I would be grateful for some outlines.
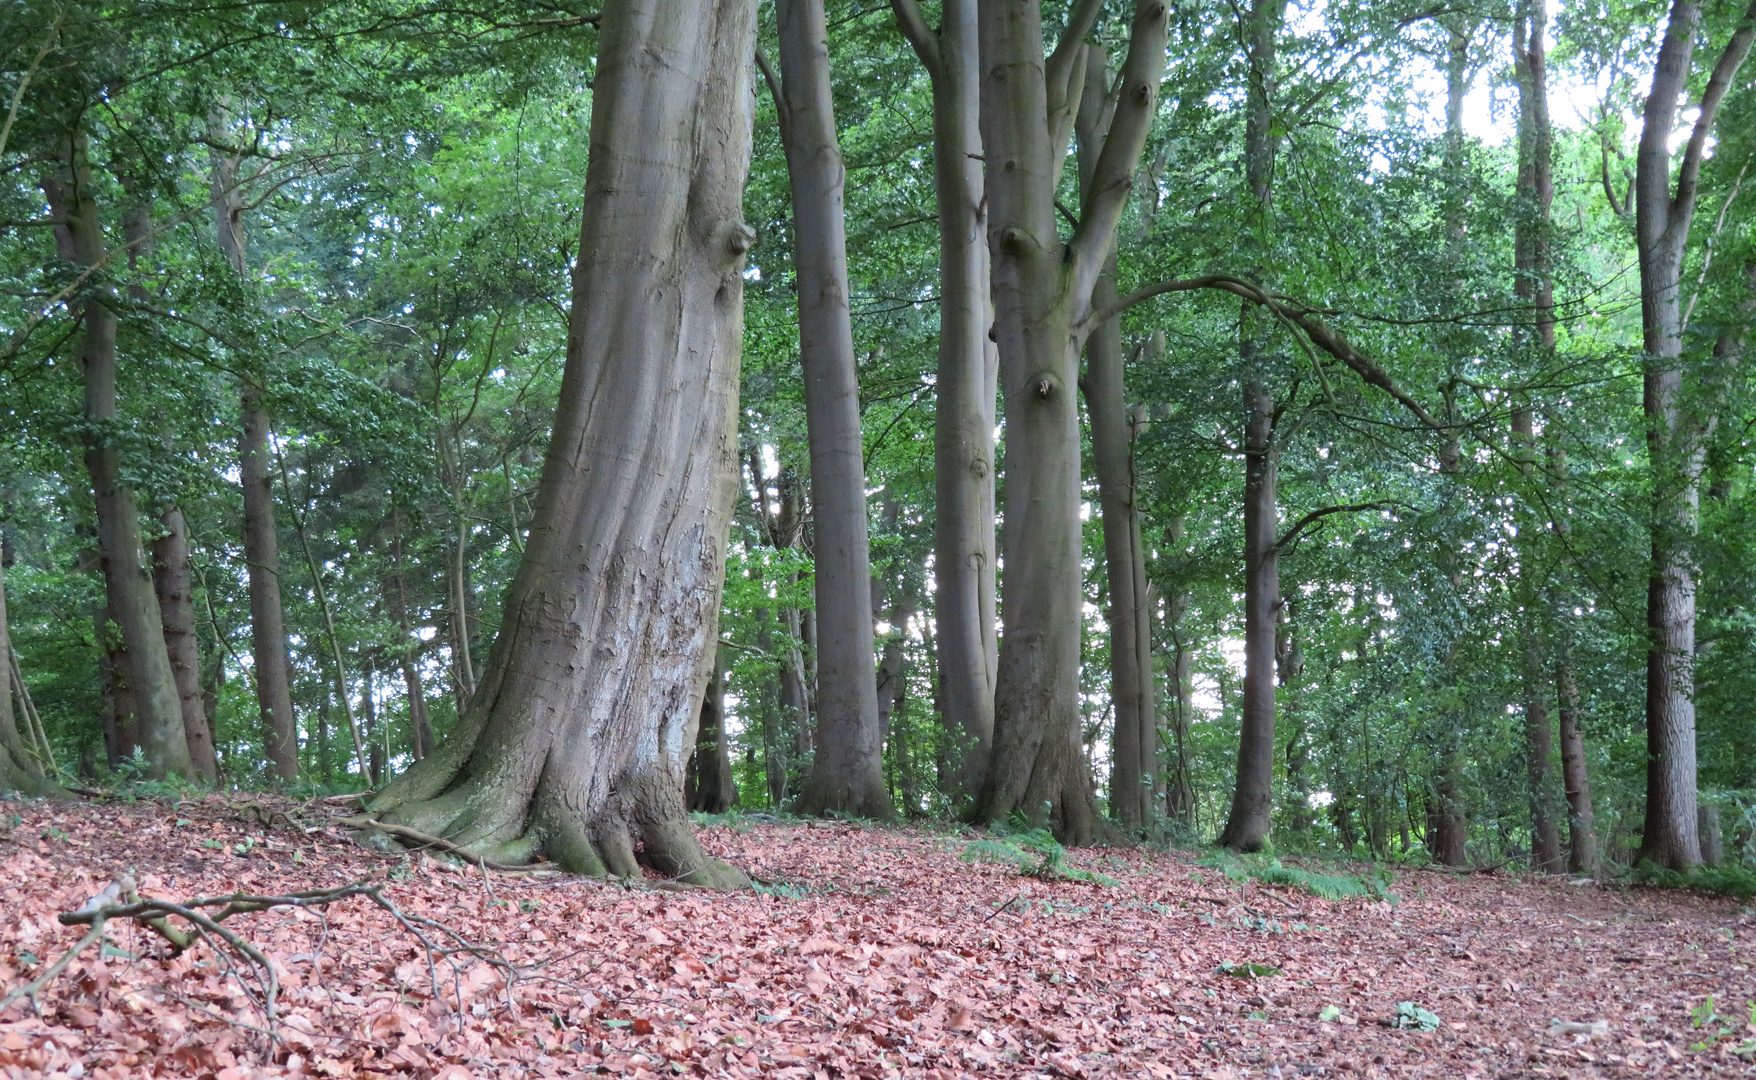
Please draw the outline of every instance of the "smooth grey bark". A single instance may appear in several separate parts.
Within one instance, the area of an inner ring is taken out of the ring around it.
[[[827,23],[822,0],[777,0],[779,78],[764,64],[776,102],[791,191],[800,341],[811,470],[817,682],[815,741],[811,772],[793,809],[802,814],[846,813],[887,819],[895,814],[884,780],[877,697],[870,673],[874,647],[870,582],[871,572],[857,365],[852,338],[843,199],[846,174],[838,142],[831,89]]]
[[[679,4],[658,0],[617,0],[602,10],[579,255],[575,265],[566,368],[526,546],[483,679],[458,727],[440,748],[394,781],[369,806],[370,811],[504,859],[545,853],[564,870],[636,875],[642,863],[669,877],[706,886],[736,887],[745,877],[702,853],[683,807],[683,778],[713,662],[728,529],[738,484],[737,413],[744,257],[756,235],[742,220],[742,196],[750,159],[752,102],[748,73],[755,28],[754,0]]]
[[[1093,290],[1109,253],[1156,106],[1165,60],[1167,7],[1161,0],[1139,0],[1111,120],[1080,221],[1064,241],[1057,228],[1055,196],[1083,84],[1087,36],[1102,4],[1080,0],[1054,53],[1046,59],[1039,2],[980,5],[978,15],[982,69],[981,110],[997,340],[1004,396],[1007,467],[1002,644],[997,679],[993,753],[972,817],[983,822],[1004,821],[1015,812],[1050,826],[1064,843],[1088,843],[1103,832],[1080,735],[1078,685],[1082,618],[1081,441],[1075,395],[1079,356],[1089,332]]]
[[[976,0],[942,0],[939,30],[932,31],[914,0],[892,0],[899,24],[929,74],[933,95],[935,189],[940,240],[939,336],[935,382],[935,477],[934,596],[940,711],[953,746],[957,796],[973,800],[982,785],[993,740],[995,673],[997,668],[994,426],[996,419],[998,355],[987,333],[993,322],[980,116],[980,63]]]
[[[1281,600],[1278,565],[1278,408],[1268,383],[1270,322],[1247,301],[1240,308],[1239,347],[1245,417],[1243,501],[1245,602],[1244,673],[1238,762],[1231,809],[1218,843],[1241,852],[1258,851],[1267,843],[1273,824],[1273,773],[1276,756],[1276,638]],[[1273,97],[1277,83],[1277,38],[1285,15],[1285,0],[1258,0],[1243,17],[1249,77],[1243,160],[1247,191],[1245,239],[1256,262],[1248,274],[1259,286],[1271,277],[1271,239],[1274,174],[1279,138],[1274,130]]]
[[[1635,208],[1644,349],[1647,355],[1642,398],[1652,491],[1651,556],[1647,611],[1648,644],[1646,714],[1648,760],[1645,821],[1639,859],[1684,872],[1699,864],[1694,687],[1696,588],[1693,540],[1697,526],[1704,441],[1712,423],[1686,401],[1681,355],[1683,346],[1680,303],[1682,263],[1697,199],[1700,167],[1717,112],[1756,36],[1756,2],[1752,3],[1713,67],[1673,184],[1670,140],[1689,81],[1701,13],[1695,0],[1674,0],[1655,64],[1637,155]]]
[[[268,440],[271,423],[265,404],[260,372],[245,372],[240,379],[241,425],[238,446],[243,509],[243,544],[251,612],[253,674],[267,759],[273,776],[286,783],[299,776],[297,725],[291,701],[288,650],[280,585],[280,559]],[[248,239],[244,223],[245,202],[238,178],[238,159],[216,149],[212,161],[212,187],[218,243],[240,280],[248,274]],[[209,126],[214,142],[224,145],[226,134],[223,118],[215,116]]]
[[[738,804],[738,792],[730,761],[728,739],[724,728],[725,702],[723,670],[716,650],[715,664],[702,702],[696,741],[685,780],[685,801],[689,811],[713,814],[724,813]]]
[[[213,784],[218,778],[217,758],[210,725],[202,700],[199,645],[196,631],[187,526],[182,510],[174,505],[163,512],[159,520],[164,532],[152,542],[153,578],[162,618],[162,630],[176,683],[185,738],[191,762],[192,776]]]
[[[120,423],[117,392],[117,300],[108,284],[92,286],[76,304],[81,330],[75,352],[84,375],[85,463],[94,488],[98,546],[105,576],[109,613],[119,627],[128,658],[127,676],[133,691],[136,737],[146,759],[145,776],[156,779],[193,775],[175,679],[163,634],[161,616],[147,563],[134,491],[123,482],[121,454],[111,433]],[[63,258],[93,275],[109,260],[85,134],[75,129],[43,184],[53,214],[63,222],[55,227]]]
[[[1151,607],[1141,532],[1142,516],[1136,503],[1133,451],[1134,425],[1126,400],[1125,367],[1119,314],[1096,324],[1086,342],[1086,369],[1080,383],[1089,419],[1105,553],[1107,604],[1104,612],[1110,636],[1109,658],[1113,723],[1109,806],[1111,816],[1132,832],[1151,823],[1157,776],[1157,725],[1152,682]],[[1090,188],[1112,104],[1105,84],[1109,60],[1102,47],[1090,46],[1085,69],[1085,85],[1076,115],[1075,133],[1083,203],[1092,193]],[[1119,300],[1116,247],[1114,241],[1093,290],[1092,306],[1107,309]]]

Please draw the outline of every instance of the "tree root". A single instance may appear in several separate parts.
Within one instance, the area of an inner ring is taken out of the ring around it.
[[[474,853],[464,846],[410,827],[375,819],[366,814],[338,819],[333,823],[352,828],[377,830],[411,842],[422,848],[434,848],[456,856],[473,865],[502,872],[531,873],[558,873],[553,867],[534,865],[505,863],[489,859]]]

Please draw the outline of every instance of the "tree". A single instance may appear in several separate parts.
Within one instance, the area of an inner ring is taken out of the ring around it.
[[[239,475],[243,499],[243,547],[249,583],[253,672],[268,760],[276,778],[293,781],[300,775],[297,730],[291,699],[289,666],[280,581],[279,537],[275,517],[269,443],[271,420],[266,407],[260,372],[246,371],[240,381],[241,428],[238,440]],[[247,297],[248,239],[244,219],[245,195],[239,183],[239,155],[216,148],[213,152],[212,184],[216,231],[220,247],[239,280],[239,293]],[[216,116],[210,124],[210,139],[222,147],[228,135],[222,117]]]
[[[942,711],[947,731],[958,743],[958,792],[973,799],[985,774],[993,737],[995,676],[997,666],[994,430],[999,361],[987,330],[992,324],[980,107],[977,0],[944,0],[939,30],[932,31],[915,0],[892,0],[899,24],[928,73],[932,84],[934,185],[939,241],[939,325],[935,386],[934,482],[935,486],[934,603]]]
[[[1683,260],[1698,196],[1700,169],[1717,112],[1756,36],[1756,2],[1749,6],[1711,70],[1673,184],[1671,139],[1683,94],[1688,88],[1702,8],[1692,0],[1674,0],[1654,67],[1651,90],[1644,110],[1634,189],[1643,343],[1647,358],[1642,398],[1652,492],[1651,553],[1647,606],[1647,756],[1646,810],[1640,857],[1663,867],[1687,871],[1701,862],[1697,833],[1696,746],[1694,687],[1696,575],[1691,546],[1697,523],[1704,437],[1712,429],[1707,411],[1685,396],[1681,304]]]
[[[754,46],[754,4],[741,0],[696,5],[620,0],[602,12],[586,190],[563,388],[527,543],[484,679],[452,736],[371,802],[372,813],[506,858],[540,852],[575,872],[635,874],[637,840],[647,864],[683,881],[722,887],[741,883],[742,875],[704,856],[684,816],[683,775],[711,666],[738,459],[734,413],[739,351],[743,257],[754,238],[740,211],[752,136],[748,59]]]
[[[1003,821],[1016,811],[1051,825],[1064,842],[1088,842],[1101,829],[1078,728],[1078,671],[1081,621],[1080,442],[1075,397],[1078,356],[1090,331],[1092,293],[1107,257],[1155,110],[1165,53],[1167,7],[1159,0],[1140,0],[1133,20],[1115,108],[1090,185],[1093,194],[1071,236],[1063,242],[1056,227],[1056,191],[1084,80],[1085,42],[1102,4],[1078,3],[1058,45],[1045,61],[1040,5],[1030,0],[1016,7],[989,5],[978,12],[983,63],[982,120],[997,340],[1004,396],[1007,467],[1003,633],[997,677],[994,748],[973,816],[982,821]]]
[[[776,102],[792,193],[794,258],[798,293],[800,354],[804,375],[809,448],[817,624],[816,659],[818,676],[815,747],[811,773],[795,806],[803,814],[844,813],[887,819],[895,813],[884,783],[876,688],[870,676],[874,648],[864,459],[859,408],[859,384],[851,328],[843,198],[845,176],[831,95],[828,33],[822,0],[779,0],[779,78],[764,64]]]

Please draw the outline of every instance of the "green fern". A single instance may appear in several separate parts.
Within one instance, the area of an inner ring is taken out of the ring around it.
[[[1113,887],[1117,882],[1105,875],[1081,869],[1067,864],[1065,848],[1045,829],[1037,828],[1005,835],[997,833],[965,844],[961,857],[964,861],[997,863],[1012,866],[1022,875],[1048,881],[1072,881]]]

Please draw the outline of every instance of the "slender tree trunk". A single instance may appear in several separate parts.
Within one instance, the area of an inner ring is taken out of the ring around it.
[[[1288,827],[1295,831],[1304,831],[1311,823],[1310,800],[1310,778],[1307,769],[1310,757],[1310,740],[1300,708],[1299,686],[1304,668],[1303,656],[1292,620],[1292,600],[1283,596],[1278,614],[1276,642],[1277,681],[1283,700],[1284,729],[1288,732],[1285,754],[1289,804],[1286,809]]]
[[[729,742],[724,725],[725,712],[723,667],[718,661],[716,648],[716,661],[703,699],[694,752],[690,762],[685,794],[689,811],[713,814],[724,813],[738,804],[738,792],[729,755]]]
[[[1695,208],[1700,165],[1719,105],[1731,85],[1756,33],[1755,1],[1717,61],[1703,96],[1673,189],[1671,139],[1681,101],[1690,81],[1701,8],[1694,0],[1674,0],[1655,66],[1651,92],[1645,107],[1635,186],[1636,226],[1646,370],[1642,395],[1653,496],[1647,618],[1649,639],[1646,706],[1648,757],[1645,825],[1639,857],[1670,869],[1689,870],[1699,864],[1693,659],[1695,650],[1695,566],[1692,548],[1696,529],[1705,431],[1711,425],[1685,402],[1680,303],[1682,261]]]
[[[4,559],[0,557],[0,793],[19,793],[38,797],[59,793],[61,789],[46,778],[40,761],[27,749],[27,741],[20,733],[18,720],[23,710],[15,712],[13,701],[16,693],[21,703],[27,698],[21,686],[13,687],[14,664],[6,601]]]
[[[913,0],[892,0],[899,22],[930,75],[933,93],[935,187],[940,237],[939,337],[935,389],[935,611],[941,708],[959,772],[955,795],[970,800],[980,791],[993,738],[994,675],[997,664],[994,453],[997,353],[987,334],[992,323],[980,115],[980,74],[976,0],[942,0],[940,28],[933,32]]]
[[[279,538],[272,493],[268,440],[271,422],[265,405],[260,373],[245,373],[240,380],[241,431],[238,443],[244,514],[243,542],[251,610],[253,669],[268,762],[274,776],[285,783],[296,779],[299,771],[297,728],[291,702],[289,661],[280,584]],[[212,181],[218,238],[222,250],[241,279],[248,273],[247,238],[243,218],[246,203],[238,183],[238,160],[215,150]],[[209,124],[217,143],[228,138],[222,117]]]
[[[1058,231],[1054,198],[1084,82],[1085,39],[1101,5],[1081,0],[1054,54],[1045,62],[1040,3],[981,5],[978,16],[983,73],[981,118],[989,209],[995,324],[1005,401],[1007,460],[1003,638],[997,680],[993,753],[973,814],[979,821],[1004,821],[1016,811],[1051,826],[1063,842],[1088,843],[1103,831],[1081,738],[1078,690],[1082,616],[1081,443],[1075,395],[1078,359],[1090,327],[1092,292],[1108,257],[1133,174],[1148,132],[1164,67],[1167,9],[1161,0],[1142,0],[1137,6],[1115,108],[1090,187],[1093,194],[1070,238],[1064,241]]]
[[[1219,841],[1222,845],[1243,852],[1261,850],[1272,830],[1274,764],[1276,757],[1276,639],[1280,593],[1278,565],[1278,456],[1275,431],[1278,412],[1268,380],[1273,365],[1268,346],[1272,327],[1246,302],[1240,311],[1239,346],[1245,413],[1243,510],[1245,589],[1244,681],[1237,775],[1230,814]],[[1277,80],[1277,37],[1284,18],[1285,0],[1258,0],[1243,18],[1249,66],[1244,158],[1245,179],[1248,190],[1245,237],[1255,260],[1250,276],[1261,284],[1271,280],[1273,183],[1279,138],[1273,127],[1272,100]]]
[[[887,739],[892,737],[891,725],[905,701],[907,624],[914,614],[919,592],[919,583],[911,567],[905,566],[892,598],[887,616],[890,631],[886,638],[876,677],[876,689],[881,730]]]
[[[437,748],[423,683],[417,663],[420,649],[419,641],[412,631],[409,618],[401,516],[399,511],[393,511],[393,527],[395,531],[394,566],[394,588],[386,590],[392,604],[392,614],[398,625],[402,638],[399,660],[405,683],[410,718],[412,751],[415,760],[420,760]]]
[[[183,726],[194,777],[213,784],[217,779],[217,760],[211,729],[202,703],[199,642],[196,635],[193,590],[186,521],[180,508],[173,506],[162,514],[159,521],[165,532],[152,544],[154,583],[163,622],[163,634],[178,690]]]
[[[1260,381],[1246,384],[1244,517],[1245,579],[1245,665],[1237,775],[1230,814],[1218,843],[1238,851],[1258,851],[1265,845],[1272,827],[1276,689],[1275,639],[1279,605],[1277,478],[1273,399]]]
[[[1188,590],[1179,583],[1167,596],[1166,619],[1172,640],[1173,654],[1169,667],[1173,703],[1170,730],[1173,758],[1166,790],[1165,812],[1170,819],[1187,827],[1194,824],[1195,798],[1189,764],[1189,740],[1194,712],[1192,676],[1193,649],[1187,639],[1185,621],[1191,598]],[[1172,520],[1165,533],[1166,546],[1181,549],[1185,533],[1184,517],[1180,514]]]
[[[755,39],[753,0],[677,4],[654,0],[617,0],[602,10],[580,247],[559,407],[525,549],[483,680],[453,735],[373,800],[371,811],[505,859],[541,852],[569,871],[633,875],[642,861],[669,877],[707,886],[739,886],[744,877],[703,854],[685,816],[683,778],[713,662],[727,536],[737,483],[736,417],[744,255],[755,237],[740,212],[751,144],[751,94],[747,73]]]
[[[76,353],[84,375],[85,462],[95,491],[97,530],[110,607],[128,653],[128,676],[134,691],[138,738],[146,757],[146,775],[155,779],[192,774],[175,678],[163,636],[160,613],[146,562],[134,492],[122,479],[122,462],[114,431],[121,425],[117,399],[117,317],[113,295],[107,287],[92,290],[77,306],[82,329]],[[65,223],[56,227],[63,252],[74,265],[97,271],[108,259],[85,135],[73,134],[65,155],[43,185],[53,213]]]
[[[1575,873],[1596,873],[1598,859],[1593,808],[1586,760],[1578,686],[1570,642],[1562,641],[1556,651],[1555,681],[1557,693],[1563,779],[1569,814],[1569,838],[1568,869]]]
[[[777,81],[765,65],[776,100],[792,195],[801,352],[811,466],[816,612],[819,622],[815,653],[819,673],[813,767],[794,809],[806,815],[834,811],[887,819],[895,813],[884,781],[876,692],[870,676],[873,648],[868,528],[857,367],[852,340],[843,202],[845,171],[838,142],[831,90],[827,24],[822,0],[777,0],[780,71]]]
[[[1156,734],[1152,680],[1150,613],[1140,515],[1134,496],[1133,427],[1126,400],[1120,316],[1096,324],[1086,343],[1086,373],[1081,382],[1089,419],[1104,541],[1108,602],[1105,615],[1110,634],[1111,699],[1114,715],[1110,793],[1110,815],[1132,832],[1149,824],[1157,771]],[[1103,49],[1091,45],[1075,127],[1083,201],[1088,198],[1110,109],[1106,84],[1108,61]],[[1092,306],[1112,306],[1119,298],[1116,251],[1114,242],[1093,290]]]
[[[363,723],[363,737],[367,748],[368,778],[369,785],[374,789],[380,788],[385,781],[386,758],[384,747],[384,737],[380,730],[375,689],[376,664],[374,660],[368,659],[361,664],[363,685],[360,711]]]
[[[471,632],[469,628],[469,591],[466,584],[468,537],[468,522],[462,515],[462,496],[460,491],[453,496],[459,508],[459,520],[449,563],[447,578],[451,611],[450,621],[457,681],[457,693],[460,715],[466,710],[477,686],[471,647]]]

